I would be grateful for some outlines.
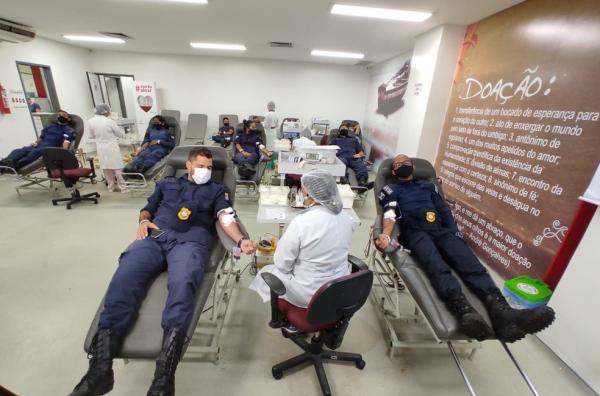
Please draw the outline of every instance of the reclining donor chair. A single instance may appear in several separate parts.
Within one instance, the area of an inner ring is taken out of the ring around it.
[[[389,338],[391,358],[399,348],[431,348],[446,345],[450,352],[471,395],[476,395],[453,345],[471,348],[469,359],[473,358],[475,350],[482,346],[476,341],[470,339],[459,331],[459,324],[457,319],[447,308],[437,295],[425,273],[408,251],[400,247],[396,249],[390,247],[384,251],[379,251],[374,242],[382,231],[383,210],[378,200],[382,187],[395,181],[391,171],[392,159],[387,159],[380,165],[375,182],[374,192],[377,214],[365,252],[370,266],[377,280],[370,294],[385,332]],[[416,180],[428,180],[434,184],[442,197],[444,195],[433,167],[426,159],[412,158],[415,169],[413,175]],[[468,301],[484,318],[492,328],[491,321],[481,301],[457,277]],[[412,324],[424,322],[434,339],[410,338],[406,336],[406,330]],[[503,347],[533,394],[538,395],[537,391],[508,348],[506,344],[502,342]],[[403,307],[403,303],[414,306],[413,314],[408,315],[401,312]],[[391,238],[397,241],[400,231],[397,224]],[[404,297],[408,297],[411,301],[400,301]]]
[[[41,157],[31,163],[22,167],[18,170],[4,166],[0,166],[4,172],[4,176],[12,177],[18,182],[24,182],[15,188],[18,194],[21,195],[21,190],[37,190],[53,192],[56,190],[53,185],[55,181],[60,181],[59,178],[55,178],[48,177],[44,163],[43,158]],[[71,144],[69,148],[72,152],[76,152],[78,148],[84,133],[84,122],[78,115],[70,114],[71,120],[70,125],[74,131],[75,139]],[[49,123],[58,123],[56,114],[50,117]],[[0,179],[3,177],[0,174]]]
[[[148,188],[151,180],[158,181],[161,177],[161,173],[167,163],[170,154],[168,154],[150,168],[143,173],[127,172],[123,172],[122,174],[125,180],[125,184],[129,190],[144,190]],[[171,152],[171,153],[179,146],[181,138],[181,131],[179,123],[174,117],[166,115],[164,117],[171,134],[174,138],[175,143],[175,147]]]
[[[242,179],[239,173],[239,166],[234,163],[235,170],[236,184],[239,186],[244,186],[245,188],[244,194],[240,194],[239,198],[258,198],[259,188],[266,169],[266,165],[269,159],[261,153],[259,161],[256,165],[254,175],[249,179]],[[235,126],[233,137],[232,135],[232,142],[234,142],[236,136],[244,131],[243,122]],[[260,133],[263,143],[266,143],[266,133],[262,124],[258,124],[257,127]],[[236,144],[232,143],[231,146],[231,158],[233,158],[237,152]]]
[[[237,267],[237,243],[226,235],[219,222],[217,222],[215,244],[205,270],[204,276],[197,292],[193,319],[187,331],[187,336],[190,340],[182,352],[183,360],[197,358],[208,355],[213,357],[216,362],[220,356],[220,338],[234,285],[239,280],[240,271]],[[121,350],[115,357],[126,359],[155,359],[161,351],[164,331],[161,327],[161,317],[167,298],[167,273],[163,272],[154,280],[140,306],[139,314],[131,330],[124,339]],[[230,200],[233,206],[235,195],[235,180],[233,167],[223,148],[205,146],[213,155],[212,181],[223,183],[229,193]],[[163,176],[180,176],[186,173],[185,163],[190,150],[197,146],[180,146],[172,151],[166,164]],[[99,317],[104,305],[103,298],[92,322],[85,341],[84,350],[88,352],[98,325]],[[248,235],[241,222],[237,220],[244,236]],[[210,297],[209,308],[204,309]],[[204,317],[204,311],[212,311]]]

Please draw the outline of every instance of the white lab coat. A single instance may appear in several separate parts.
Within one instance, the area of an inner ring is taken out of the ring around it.
[[[252,282],[250,288],[258,293],[265,303],[270,300],[270,289],[259,274],[269,272],[277,276],[282,281],[286,288],[286,294],[281,297],[296,306],[306,308],[315,292],[325,283],[332,280],[349,274],[351,270],[347,258],[354,228],[351,217],[342,212],[337,215],[320,205],[315,205],[294,218],[280,240],[274,256],[274,264],[263,267]]]
[[[277,137],[277,129],[279,125],[279,118],[276,112],[270,111],[265,114],[265,118],[263,122],[264,127],[267,140],[266,144],[267,148],[272,150],[274,146],[274,141]]]
[[[97,149],[97,154],[101,164],[102,169],[119,169],[123,168],[123,162],[117,138],[125,138],[124,132],[119,127],[114,120],[102,115],[96,115],[88,120],[88,130],[91,138],[95,140]]]

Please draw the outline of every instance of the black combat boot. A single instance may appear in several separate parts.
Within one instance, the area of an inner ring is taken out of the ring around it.
[[[521,339],[527,334],[519,325],[519,319],[521,315],[518,310],[512,309],[500,291],[496,290],[486,297],[485,304],[492,321],[497,338],[501,341],[511,343]]]
[[[175,372],[178,364],[181,358],[183,347],[186,341],[186,335],[184,332],[174,329],[168,331],[165,335],[161,352],[156,362],[156,367],[153,381],[149,390],[146,396],[171,396],[175,395]]]
[[[448,309],[459,319],[459,330],[468,337],[480,341],[486,340],[494,335],[493,331],[482,316],[473,308],[462,293],[460,295],[446,302]]]
[[[488,297],[490,304],[502,307],[500,310],[504,312],[504,317],[509,318],[510,317],[513,323],[525,334],[534,334],[548,327],[555,320],[555,312],[551,307],[543,306],[530,309],[514,309],[510,307],[506,300],[499,290]]]
[[[109,392],[113,389],[114,381],[114,376],[112,366],[112,360],[120,347],[120,338],[115,331],[103,329],[98,331],[95,335],[90,347],[89,358],[90,358],[88,371],[74,389],[70,396],[96,396],[103,395]]]

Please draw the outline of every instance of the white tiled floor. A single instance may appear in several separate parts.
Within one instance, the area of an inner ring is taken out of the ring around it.
[[[26,191],[20,199],[15,192],[13,182],[2,180],[0,187],[0,384],[21,395],[67,395],[88,366],[82,346],[87,329],[114,270],[118,254],[133,240],[138,211],[145,200],[106,192],[103,185],[87,187],[86,191],[96,189],[103,195],[98,205],[80,204],[69,212],[63,207],[52,207],[48,193]],[[222,339],[222,359],[218,365],[208,362],[182,362],[177,373],[177,395],[319,395],[318,384],[312,368],[295,371],[276,382],[271,376],[269,367],[298,353],[298,348],[267,326],[269,311],[254,294],[245,288],[252,277],[246,272],[234,293]],[[370,301],[352,320],[341,350],[362,353],[367,365],[364,372],[350,366],[330,364],[326,368],[333,393],[339,395],[466,395],[467,391],[447,350],[410,350],[393,359],[388,359],[385,341]],[[592,395],[590,391],[533,336],[511,347],[542,395]],[[498,342],[485,342],[472,361],[464,360],[464,365],[479,395],[528,395],[527,389]],[[114,395],[144,395],[153,375],[153,361],[133,361],[126,365],[120,360],[115,364],[116,380]],[[352,253],[361,257],[374,212],[371,194],[365,205],[355,208],[364,222],[355,234]],[[276,229],[272,226],[255,224],[256,203],[238,201],[238,212],[253,236]]]

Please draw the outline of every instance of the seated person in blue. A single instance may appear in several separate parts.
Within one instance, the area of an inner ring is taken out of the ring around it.
[[[123,173],[143,173],[149,169],[170,153],[175,144],[174,138],[169,129],[165,120],[162,116],[157,115],[151,119],[150,126],[147,130],[141,146],[135,153],[135,159],[124,167]]]
[[[216,142],[221,144],[221,146],[225,148],[229,146],[233,140],[234,128],[232,125],[231,127],[228,117],[223,117],[223,126],[220,127],[218,133],[212,136],[212,140]]]
[[[57,122],[50,125],[44,128],[36,142],[28,146],[13,150],[8,156],[0,161],[0,165],[13,168],[17,170],[41,157],[44,149],[50,147],[61,147],[68,149],[75,138],[75,133],[73,129],[70,125],[71,119],[70,115],[65,111],[59,110],[57,114]]]
[[[191,150],[186,161],[187,174],[180,177],[166,177],[158,183],[146,206],[141,210],[137,230],[137,240],[119,257],[119,264],[108,288],[96,333],[91,344],[89,370],[74,389],[70,396],[84,396],[102,395],[112,390],[114,382],[112,362],[121,347],[121,343],[135,321],[138,309],[153,279],[164,271],[168,271],[168,295],[161,323],[164,333],[163,347],[156,362],[154,378],[147,395],[152,396],[169,396],[175,394],[174,376],[186,339],[186,333],[192,321],[196,294],[204,274],[204,268],[210,256],[215,240],[215,223],[219,221],[227,235],[237,242],[243,252],[250,255],[255,249],[254,243],[243,235],[238,225],[225,188],[222,184],[211,181],[212,155],[206,148],[196,147]]]
[[[368,182],[368,171],[363,159],[365,156],[363,148],[360,142],[359,138],[349,134],[349,125],[344,123],[339,126],[339,135],[330,140],[330,144],[340,146],[337,155],[344,164],[355,172],[359,186],[369,189],[373,189],[374,182]]]
[[[259,162],[261,153],[270,158],[271,153],[266,148],[259,132],[256,121],[244,120],[243,123],[243,131],[238,132],[234,140],[235,152],[233,162],[238,165],[238,172],[241,178],[248,180],[254,175],[256,171],[255,167]]]
[[[514,342],[522,338],[527,334],[533,334],[547,327],[553,322],[555,315],[552,308],[545,306],[532,309],[515,310],[511,308],[485,268],[464,241],[447,204],[437,191],[436,186],[429,181],[413,179],[414,166],[410,158],[405,155],[399,155],[394,160],[392,167],[392,175],[396,177],[397,181],[384,187],[380,194],[379,199],[384,211],[383,222],[383,231],[375,242],[380,249],[387,249],[391,242],[391,235],[397,222],[401,231],[399,241],[405,247],[411,250],[419,265],[427,275],[438,296],[458,319],[461,332],[467,336],[482,341],[494,335],[503,342]],[[451,269],[455,272],[469,289],[483,302],[492,321],[493,331],[484,319],[469,303]]]

